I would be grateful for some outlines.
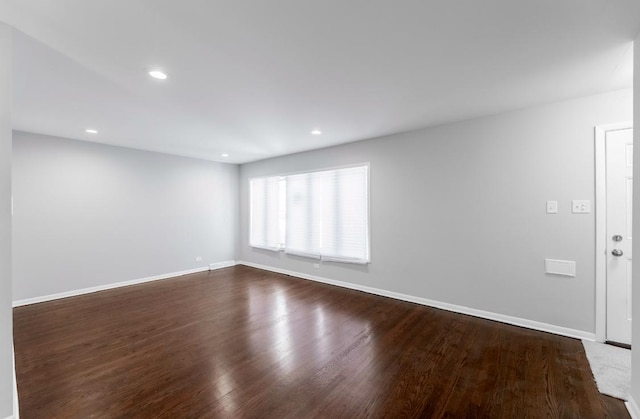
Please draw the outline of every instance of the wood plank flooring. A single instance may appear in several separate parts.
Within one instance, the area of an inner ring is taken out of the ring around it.
[[[622,401],[598,394],[580,341],[245,267],[239,266],[18,308],[14,309],[16,364],[21,418],[474,418],[629,418]]]

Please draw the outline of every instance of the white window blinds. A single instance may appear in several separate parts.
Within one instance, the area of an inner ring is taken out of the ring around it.
[[[251,246],[274,248],[283,248],[287,253],[333,261],[360,263],[369,263],[368,166],[354,167],[291,175],[278,178],[251,179]],[[255,214],[263,214],[267,203],[278,202],[278,216],[272,215],[266,223],[273,223],[275,227],[265,227],[257,221]],[[278,246],[260,244],[266,242],[257,239],[262,231],[271,231]],[[257,187],[270,179],[277,179],[277,192],[272,189],[268,192],[272,196],[266,196],[262,187]]]
[[[280,179],[277,177],[269,177],[265,178],[250,179],[250,246],[276,250],[281,248],[283,240],[280,227],[281,218],[280,209]]]

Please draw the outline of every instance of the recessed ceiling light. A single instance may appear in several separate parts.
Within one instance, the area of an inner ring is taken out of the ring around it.
[[[157,70],[153,70],[148,73],[151,77],[161,80],[164,80],[168,78],[167,74],[161,71]]]
[[[93,129],[86,129],[85,132],[91,134],[97,134],[98,132],[97,130]]]
[[[227,153],[222,153],[221,156],[224,157],[229,157],[229,154]]]
[[[310,132],[312,133],[310,134],[315,135],[321,135],[322,133],[323,132],[317,129],[314,130]]]

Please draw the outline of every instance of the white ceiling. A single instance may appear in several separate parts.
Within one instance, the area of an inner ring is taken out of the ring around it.
[[[640,28],[640,0],[320,0],[179,0],[1,0],[0,19],[16,27],[14,63],[14,129],[221,161],[239,163],[421,128],[437,124],[632,86],[632,41]],[[164,83],[147,77],[147,70],[159,66],[170,75]],[[85,134],[84,128],[97,128],[99,135]],[[309,134],[314,127],[325,132],[321,137]]]

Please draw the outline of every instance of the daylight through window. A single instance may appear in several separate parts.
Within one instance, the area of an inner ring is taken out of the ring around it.
[[[275,250],[283,250],[287,253],[330,261],[365,263],[369,263],[368,164],[360,166],[273,177],[255,178],[250,180],[250,246]]]

